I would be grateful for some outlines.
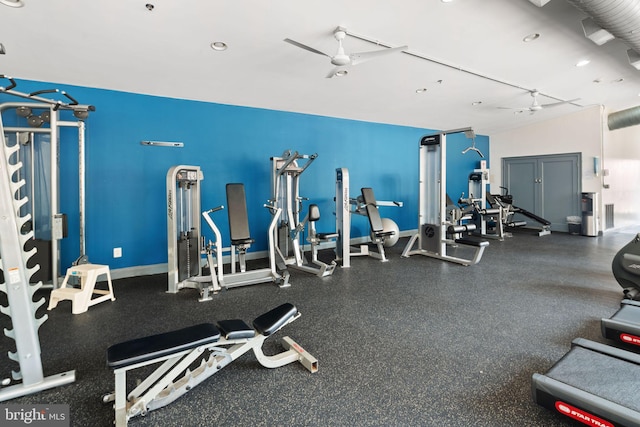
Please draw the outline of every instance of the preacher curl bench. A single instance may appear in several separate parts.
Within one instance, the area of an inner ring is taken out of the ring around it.
[[[287,324],[301,316],[294,305],[285,303],[258,317],[253,322],[253,329],[240,319],[218,321],[217,324],[204,323],[165,333],[136,339],[110,346],[107,351],[107,364],[115,372],[115,391],[103,396],[103,403],[115,401],[115,427],[126,427],[129,419],[167,405],[250,350],[252,350],[261,366],[275,368],[297,361],[314,374],[318,368],[318,361],[289,337],[283,337],[282,344],[286,351],[268,357],[263,353],[262,346],[265,340]],[[150,365],[161,363],[152,373],[131,391],[127,393],[127,372]],[[191,371],[191,366],[200,359],[200,365]]]

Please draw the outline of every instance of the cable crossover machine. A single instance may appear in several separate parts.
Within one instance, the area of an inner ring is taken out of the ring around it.
[[[43,90],[27,94],[13,90],[18,85],[11,77],[0,75],[0,79],[8,79],[11,85],[0,88],[0,93],[19,97],[30,101],[26,103],[5,103],[0,106],[0,110],[15,109],[18,116],[26,118],[34,128],[3,127],[3,115],[0,115],[0,133],[2,137],[0,152],[0,270],[0,291],[6,295],[7,305],[0,305],[0,312],[10,317],[11,329],[4,329],[5,335],[15,341],[16,352],[8,351],[8,358],[19,364],[19,369],[11,372],[11,377],[2,379],[0,383],[0,402],[75,382],[75,370],[44,377],[38,333],[38,329],[47,319],[47,315],[36,317],[37,309],[45,303],[45,298],[34,301],[34,293],[44,285],[36,274],[41,268],[40,263],[48,263],[47,257],[38,258],[39,245],[30,244],[38,230],[34,228],[32,212],[33,205],[29,200],[40,195],[34,188],[33,175],[25,173],[23,160],[30,159],[33,163],[34,135],[49,134],[51,173],[48,177],[51,188],[50,211],[54,214],[42,224],[53,229],[52,239],[55,243],[52,248],[53,274],[54,286],[57,280],[58,242],[61,237],[61,224],[56,221],[58,206],[57,192],[58,150],[58,128],[62,126],[77,126],[79,130],[80,172],[81,179],[80,186],[83,192],[84,121],[88,116],[88,112],[96,110],[93,106],[81,105],[67,93],[59,90]],[[59,112],[64,110],[71,111],[80,121],[76,123],[59,120]],[[71,102],[64,102],[39,96],[50,93],[61,93]],[[24,155],[22,148],[31,142],[31,156]],[[81,206],[80,215],[82,225],[84,211]],[[30,181],[31,189],[27,188]]]

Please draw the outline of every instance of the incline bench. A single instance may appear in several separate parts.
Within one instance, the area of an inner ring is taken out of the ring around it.
[[[277,368],[293,362],[298,361],[312,373],[318,370],[318,361],[288,336],[281,341],[286,350],[273,356],[266,356],[262,350],[262,345],[267,338],[289,323],[301,316],[294,305],[285,303],[256,318],[253,322],[253,327],[248,326],[244,321],[237,319],[219,321],[215,324],[203,323],[178,330],[128,341],[111,346],[107,351],[107,366],[114,370],[115,378],[115,391],[104,396],[102,401],[107,402],[115,401],[115,427],[125,427],[130,418],[167,405],[250,350],[252,349],[260,365],[269,368]],[[131,391],[127,393],[127,372],[149,365],[161,363],[152,373]],[[200,365],[194,370],[189,369],[197,359],[202,359]]]

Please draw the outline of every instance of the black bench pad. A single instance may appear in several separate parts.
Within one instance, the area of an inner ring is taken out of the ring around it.
[[[233,319],[229,320],[223,320],[217,322],[218,327],[224,337],[229,340],[247,338],[251,338],[255,336],[255,330],[248,325],[241,319]]]
[[[297,314],[297,308],[289,303],[285,303],[256,318],[253,322],[253,326],[257,332],[265,336],[268,336],[275,332],[291,318]]]
[[[110,346],[107,351],[107,363],[110,368],[115,369],[165,356],[177,352],[194,348],[204,344],[212,343],[218,341],[220,337],[220,332],[214,324],[208,323],[200,324],[169,332],[145,337],[132,340]]]
[[[467,236],[456,239],[455,238],[455,242],[460,244],[472,246],[481,247],[488,246],[489,244],[490,243],[486,240],[479,238],[478,238],[471,236]]]

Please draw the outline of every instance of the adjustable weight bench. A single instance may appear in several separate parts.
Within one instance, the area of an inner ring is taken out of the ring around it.
[[[286,351],[267,357],[261,347],[267,338],[300,316],[295,306],[285,303],[257,317],[250,328],[243,320],[236,319],[219,321],[215,324],[204,323],[165,333],[136,339],[113,345],[107,349],[107,366],[115,371],[115,391],[103,396],[103,403],[114,401],[116,427],[125,427],[129,419],[138,415],[145,415],[150,411],[166,406],[247,352],[252,349],[260,365],[269,368],[276,368],[297,361],[314,374],[318,368],[317,360],[289,337],[283,337],[282,344]],[[127,392],[127,372],[153,364],[161,364],[131,391]],[[191,371],[191,367],[200,359],[199,366]]]

